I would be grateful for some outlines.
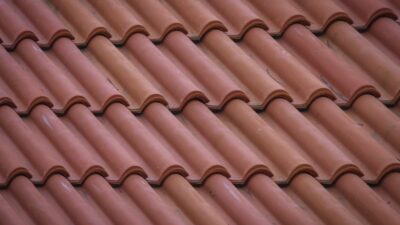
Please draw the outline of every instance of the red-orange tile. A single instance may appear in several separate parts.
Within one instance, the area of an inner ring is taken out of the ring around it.
[[[350,105],[358,96],[367,93],[377,96],[381,95],[379,93],[368,78],[364,71],[357,66],[348,61],[345,57],[340,57],[335,51],[330,48],[330,45],[326,45],[312,33],[303,26],[295,24],[289,27],[281,39],[279,39],[280,43],[332,90],[337,98],[336,102],[341,105]],[[350,26],[344,22],[340,21],[330,26],[329,30],[336,24],[343,24],[343,26]],[[342,79],[344,75],[347,79]],[[297,37],[302,37],[301,39]]]
[[[38,42],[39,46],[47,48],[51,46],[57,38],[64,37],[73,38],[72,35],[63,24],[49,9],[44,1],[32,1],[18,0],[14,1],[8,0],[0,1],[0,40],[2,41],[2,45],[9,49],[14,49],[21,40],[28,38]]]
[[[160,187],[152,187],[140,177],[135,175],[129,176],[123,184],[115,187],[111,186],[99,175],[91,175],[82,186],[73,186],[63,177],[59,175],[52,175],[44,186],[34,187],[26,177],[20,176],[15,178],[7,189],[0,190],[0,212],[2,216],[1,224],[32,224],[37,223],[48,224],[121,224],[243,224],[274,224],[379,224],[383,221],[387,224],[396,224],[400,217],[398,212],[395,186],[398,182],[399,173],[390,173],[379,187],[371,187],[367,185],[358,177],[352,174],[343,175],[335,184],[329,187],[324,187],[309,175],[303,174],[297,176],[290,185],[283,187],[278,186],[268,177],[260,174],[253,176],[245,186],[234,186],[224,176],[214,175],[207,179],[204,185],[195,187],[191,185],[182,177],[178,175],[171,175]],[[29,203],[22,200],[29,199]]]
[[[63,113],[75,103],[82,103],[90,106],[93,111],[103,111],[111,102],[126,102],[123,97],[98,71],[81,53],[77,47],[70,40],[65,38],[61,38],[56,41],[51,49],[43,51],[39,47],[35,42],[29,39],[22,40],[14,52],[7,52],[1,49],[2,65],[2,78],[0,84],[3,87],[5,98],[11,100],[11,103],[16,106],[17,112],[24,114],[28,113],[36,105],[42,103],[49,105],[57,112]]]

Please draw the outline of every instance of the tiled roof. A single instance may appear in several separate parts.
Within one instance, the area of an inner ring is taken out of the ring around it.
[[[165,0],[47,0],[0,0],[0,155],[0,224],[311,224],[398,224],[400,220],[400,32],[400,1],[396,0],[206,0],[193,1]]]

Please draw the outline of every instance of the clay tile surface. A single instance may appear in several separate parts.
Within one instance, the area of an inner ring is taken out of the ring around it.
[[[282,188],[277,185],[267,176],[260,174],[253,176],[245,186],[235,187],[223,176],[216,174],[208,178],[204,185],[196,187],[191,186],[181,175],[172,175],[159,187],[152,187],[140,176],[130,175],[121,186],[113,187],[97,174],[89,176],[81,187],[72,186],[62,175],[53,175],[44,186],[36,187],[24,176],[20,176],[14,179],[6,190],[0,190],[1,214],[3,224],[233,224],[361,224],[397,224],[400,218],[399,209],[398,187],[400,179],[400,173],[393,173],[386,177],[381,186],[377,187],[368,186],[358,176],[351,174],[344,175],[333,186],[325,187],[308,174],[302,174],[296,177],[290,185]]]
[[[63,113],[71,106],[76,103],[82,103],[87,105],[94,111],[103,111],[113,101],[125,102],[124,98],[112,85],[106,78],[99,73],[97,68],[93,66],[90,62],[68,38],[61,38],[56,41],[50,50],[42,50],[32,39],[25,39],[20,42],[14,51],[8,52],[4,49],[0,49],[1,59],[0,63],[1,77],[0,84],[3,90],[2,97],[8,99],[16,107],[16,111],[23,114],[27,113],[37,105],[42,103],[51,106],[55,112]]]
[[[195,1],[173,0],[36,0],[0,0],[0,225],[71,224],[158,224],[235,224],[239,225],[256,224],[350,224],[400,224],[400,48],[399,1],[395,0],[225,0],[201,0]]]
[[[19,41],[28,38],[37,41],[41,47],[50,47],[55,40],[60,37],[74,38],[70,32],[64,25],[51,11],[47,6],[45,2],[41,1],[18,0],[14,1],[10,0],[2,0],[0,3],[0,39],[4,47],[11,49],[15,48]]]

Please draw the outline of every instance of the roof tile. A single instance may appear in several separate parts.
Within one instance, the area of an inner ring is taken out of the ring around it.
[[[26,38],[29,38],[38,42],[39,46],[49,48],[55,40],[60,37],[66,37],[73,38],[71,34],[49,9],[43,1],[28,1],[20,0],[14,1],[6,0],[0,2],[0,22],[0,39],[3,43],[1,44],[7,48],[12,49],[16,47],[17,43]]]
[[[346,59],[360,68],[364,71],[364,77],[369,80],[382,95],[381,99],[385,102],[390,103],[397,101],[400,95],[400,78],[398,75],[400,72],[400,66],[393,61],[392,58],[387,57],[384,53],[377,48],[350,26],[346,23],[342,22],[336,22],[327,30],[325,42],[338,54],[342,54],[342,58]]]
[[[335,98],[333,94],[324,83],[319,80],[313,73],[291,54],[281,45],[263,30],[256,28],[252,28],[244,37],[243,42],[239,42],[238,45],[256,62],[262,67],[265,68],[266,74],[273,78],[278,83],[283,86],[293,100],[292,102],[296,107],[305,108],[315,99],[321,96],[326,96],[331,98]]]
[[[213,61],[219,64],[221,68],[225,68],[225,72],[242,88],[250,100],[249,104],[257,108],[264,108],[267,103],[271,100],[278,97],[282,97],[287,99],[291,99],[288,94],[279,83],[275,81],[272,77],[268,76],[268,73],[259,66],[242,50],[230,39],[220,31],[214,30],[207,34],[203,41],[198,45]]]
[[[379,94],[372,84],[364,78],[363,72],[358,68],[350,64],[343,58],[336,55],[329,47],[325,45],[314,35],[303,26],[295,24],[288,28],[287,32],[283,36],[283,38],[278,40],[286,47],[286,49],[290,52],[298,59],[304,63],[307,67],[335,93],[338,104],[351,104],[359,95],[367,93],[379,96]],[[346,74],[346,80],[341,79],[343,74]],[[301,35],[301,39],[297,38]]]
[[[59,175],[53,175],[43,187],[35,187],[25,177],[21,176],[14,179],[8,189],[0,191],[1,212],[9,212],[2,217],[6,221],[28,224],[41,222],[45,224],[54,220],[55,224],[123,224],[138,221],[142,224],[188,224],[217,224],[226,223],[247,224],[249,220],[254,224],[271,224],[275,223],[284,224],[318,224],[322,223],[343,224],[358,224],[379,223],[383,221],[387,224],[396,224],[400,217],[396,210],[399,203],[395,198],[390,202],[386,202],[387,196],[395,196],[398,192],[394,189],[399,177],[399,173],[392,173],[381,182],[384,187],[369,187],[357,176],[350,174],[342,176],[334,186],[324,187],[313,178],[306,174],[297,175],[288,187],[279,187],[267,176],[258,174],[252,177],[247,185],[240,187],[235,187],[224,177],[220,175],[214,175],[206,180],[204,186],[192,187],[181,175],[172,175],[159,187],[152,187],[139,176],[133,175],[128,177],[120,187],[111,187],[100,175],[92,175],[85,182],[83,186],[74,187],[63,177]],[[21,199],[31,199],[29,204]],[[36,207],[31,207],[32,203],[36,203]],[[364,200],[369,203],[364,205]]]
[[[222,173],[235,183],[244,183],[255,173],[271,174],[277,183],[288,183],[299,173],[311,173],[322,183],[333,183],[342,174],[350,172],[360,175],[368,183],[378,183],[386,173],[400,168],[400,164],[396,158],[399,154],[396,133],[399,118],[372,96],[364,95],[356,100],[351,110],[342,111],[331,99],[319,98],[312,103],[309,110],[301,113],[287,101],[282,99],[273,100],[265,110],[257,113],[241,100],[234,100],[229,102],[223,111],[216,113],[211,112],[204,104],[198,101],[190,101],[181,114],[174,115],[162,104],[152,103],[144,111],[142,115],[134,115],[123,105],[119,103],[110,104],[104,115],[95,116],[86,106],[79,104],[72,106],[65,116],[57,116],[46,106],[38,106],[32,110],[31,115],[22,119],[8,106],[2,106],[1,135],[4,145],[2,154],[9,159],[2,169],[1,185],[5,186],[17,175],[24,174],[32,177],[34,183],[43,183],[52,173],[59,172],[68,175],[71,182],[79,184],[93,173],[101,173],[109,182],[119,184],[130,174],[138,174],[147,178],[148,182],[158,184],[172,173],[179,173],[186,176],[189,181],[197,184],[201,183],[211,174]],[[33,148],[49,157],[44,159],[29,150]],[[377,125],[371,119],[378,116],[385,119]],[[367,108],[372,105],[376,106],[374,112]],[[80,156],[79,160],[74,159],[78,153]]]
[[[182,25],[159,1],[128,1],[121,0],[117,5],[110,1],[90,1],[92,0],[78,1],[52,0],[52,8],[55,12],[71,31],[74,35],[76,44],[81,45],[86,45],[92,37],[98,34],[102,34],[111,39],[116,44],[123,44],[131,34],[140,33],[149,34],[152,40],[159,41],[163,39],[167,33],[173,30],[180,30],[185,31]]]
[[[391,8],[386,5],[385,1],[373,0],[367,0],[362,2],[355,0],[345,0],[347,1],[339,0],[333,0],[349,14],[352,15],[352,19],[354,23],[353,26],[357,28],[365,29],[376,19],[383,16],[391,18],[396,20],[397,16],[394,13]]]
[[[287,27],[295,23],[299,23],[305,25],[309,25],[310,23],[306,17],[302,13],[299,9],[293,2],[285,0],[286,1],[272,0],[248,0],[244,2],[249,6],[249,8],[253,11],[264,21],[268,28],[268,32],[272,35],[281,35],[285,31]]]
[[[125,102],[124,98],[117,91],[107,80],[98,73],[96,68],[90,64],[88,60],[84,57],[75,45],[69,39],[63,38],[57,41],[51,50],[42,51],[35,42],[29,39],[24,39],[13,52],[6,52],[2,49],[3,66],[2,81],[4,89],[4,98],[9,100],[9,104],[15,105],[18,112],[22,114],[27,114],[37,104],[42,103],[52,106],[55,111],[62,113],[75,103],[82,103],[90,106],[92,111],[103,111],[108,104],[116,101],[121,102]]]
[[[149,1],[131,0],[52,0],[46,1],[0,0],[0,180],[0,224],[325,224],[397,224],[400,219],[400,164],[399,160],[400,146],[400,87],[399,2],[390,0],[324,0],[230,0],[226,2],[215,0],[188,1],[176,0]]]
[[[334,21],[342,20],[350,23],[358,29],[366,29],[376,19],[382,17],[397,19],[398,10],[395,3],[390,1],[368,0],[368,4],[361,4],[357,1],[349,1],[333,0],[327,1],[289,0],[275,2],[275,0],[264,1],[252,0],[245,1],[231,0],[228,8],[219,1],[208,1],[204,0],[195,2],[175,1],[150,1],[118,0],[118,4],[114,4],[110,1],[94,1],[90,0],[80,1],[53,0],[45,3],[41,1],[35,2],[22,1],[6,1],[2,3],[4,22],[13,21],[12,29],[4,23],[0,32],[0,39],[8,50],[14,48],[19,41],[26,37],[38,41],[41,47],[49,47],[59,37],[68,37],[73,39],[77,45],[84,46],[88,44],[91,38],[98,34],[108,37],[115,44],[123,44],[133,33],[141,33],[149,35],[150,39],[157,42],[161,42],[170,31],[177,30],[187,33],[194,40],[200,40],[209,30],[218,29],[225,32],[233,39],[241,39],[248,30],[255,27],[267,28],[271,35],[281,35],[291,25],[295,23],[306,25],[314,32],[322,32]],[[48,17],[52,23],[48,25]]]

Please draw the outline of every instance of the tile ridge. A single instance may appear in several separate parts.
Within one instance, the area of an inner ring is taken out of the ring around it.
[[[145,35],[155,44],[159,44],[163,43],[165,38],[170,32],[177,31],[184,33],[193,43],[201,42],[204,37],[212,30],[219,30],[225,33],[228,37],[234,41],[241,40],[248,31],[254,28],[260,28],[265,30],[275,39],[280,39],[289,27],[296,24],[302,25],[308,29],[315,35],[319,36],[320,35],[325,34],[329,27],[334,23],[338,21],[346,22],[359,32],[368,31],[373,23],[381,18],[388,18],[396,21],[399,17],[391,10],[382,9],[372,16],[366,27],[359,27],[352,25],[352,19],[339,13],[330,17],[321,30],[313,30],[309,28],[309,22],[297,17],[287,22],[281,32],[277,34],[268,32],[268,26],[256,19],[250,22],[241,30],[240,35],[234,37],[227,34],[225,29],[223,29],[218,25],[212,23],[207,25],[201,32],[199,37],[190,36],[185,28],[179,23],[172,24],[162,33],[161,38],[157,39],[149,38],[149,34],[147,30],[142,29],[138,27],[139,25],[131,27],[125,32],[121,41],[111,41],[111,35],[109,31],[104,27],[97,27],[91,31],[83,43],[75,43],[75,38],[68,29],[65,28],[54,33],[47,43],[39,43],[35,34],[31,31],[22,32],[16,42],[15,40],[12,45],[6,45],[0,38],[0,45],[3,45],[7,51],[14,51],[18,44],[25,39],[31,39],[37,43],[40,48],[44,50],[51,49],[53,44],[55,43],[57,39],[65,37],[74,41],[74,44],[81,49],[86,49],[91,40],[100,34],[110,40],[116,47],[124,46],[129,38],[134,34],[141,33]],[[216,23],[222,23],[218,21],[213,21]]]
[[[317,32],[318,31],[310,31],[314,33],[314,34],[318,33],[322,34],[326,32],[328,30],[329,26],[338,21],[342,21],[347,23],[351,25],[353,24],[353,20],[345,13],[343,12],[337,12],[329,17],[325,22],[322,27],[321,31]]]
[[[254,18],[246,23],[242,28],[237,36],[232,36],[231,39],[236,40],[240,40],[245,36],[247,32],[254,28],[260,28],[265,30],[268,31],[268,26],[259,18]],[[232,35],[227,35],[230,36]]]
[[[19,174],[12,177],[9,182],[4,185],[0,186],[0,190],[4,190],[8,189],[12,181],[18,177],[25,177],[36,187],[43,187],[48,181],[51,177],[56,176],[61,176],[65,178],[72,186],[77,187],[82,187],[88,178],[92,176],[96,176],[100,175],[106,182],[114,188],[122,187],[126,181],[129,177],[134,176],[138,176],[143,178],[147,184],[154,188],[163,186],[165,182],[169,177],[178,175],[188,182],[192,187],[196,187],[203,186],[210,177],[214,175],[224,175],[219,173],[211,174],[207,177],[201,182],[193,182],[189,180],[183,175],[179,173],[172,173],[165,177],[161,183],[154,183],[150,182],[141,176],[137,174],[129,174],[120,182],[111,182],[107,181],[105,177],[101,174],[95,172],[87,175],[83,181],[78,183],[70,181],[65,175],[56,172],[49,175],[45,182],[38,183],[31,180],[29,174]],[[322,182],[308,173],[304,172],[296,174],[290,182],[283,182],[272,181],[281,188],[285,188],[292,184],[293,179],[294,179],[298,176],[306,174],[310,176],[317,182],[326,188],[334,187],[340,179],[344,176],[348,174],[352,174],[358,177],[367,185],[371,188],[380,186],[384,181],[387,177],[393,174],[400,174],[400,170],[395,170],[389,172],[382,176],[382,177],[378,182],[372,183],[364,181],[360,176],[352,172],[346,172],[340,175],[332,182]],[[249,181],[253,179],[254,176],[258,176],[260,175],[268,178],[272,178],[268,175],[263,173],[256,173],[250,176],[249,176],[246,182],[238,183],[233,182],[228,179],[236,188],[240,188],[248,185]]]
[[[26,39],[30,39],[36,43],[37,43],[39,39],[37,37],[34,33],[33,31],[23,31],[25,32],[21,32],[11,44],[7,44],[3,42],[1,43],[6,50],[9,51],[14,51],[20,42],[21,42]]]

